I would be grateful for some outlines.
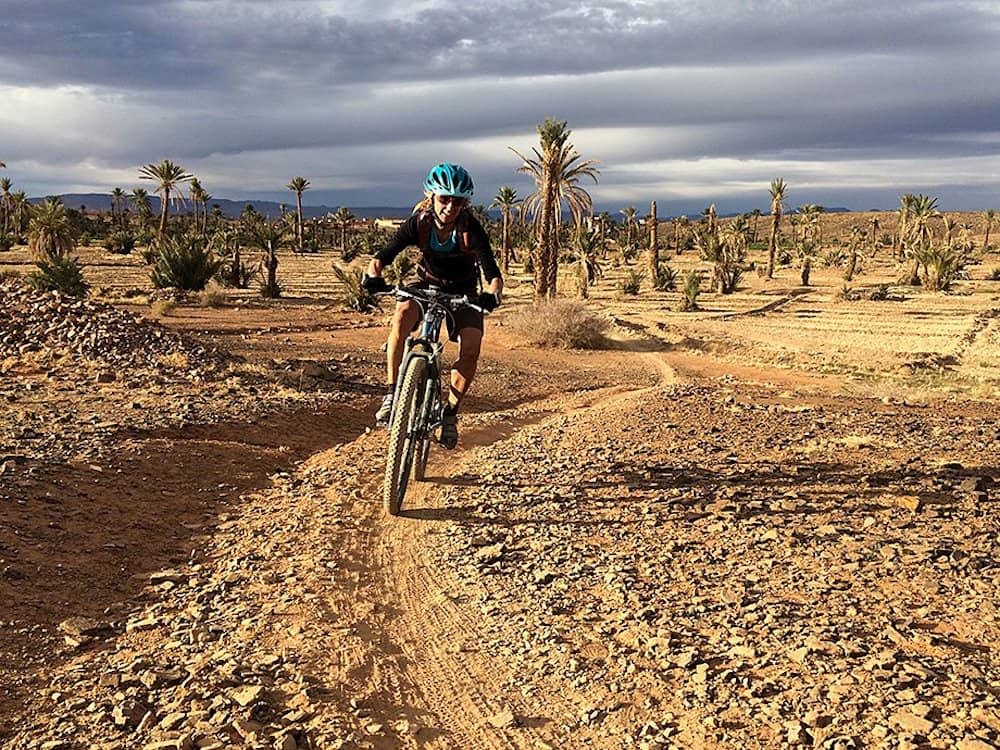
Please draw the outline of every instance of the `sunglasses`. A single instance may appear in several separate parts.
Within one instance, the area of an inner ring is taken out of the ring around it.
[[[439,195],[435,195],[435,198],[441,203],[445,205],[453,205],[451,204],[464,205],[467,199],[456,196]]]

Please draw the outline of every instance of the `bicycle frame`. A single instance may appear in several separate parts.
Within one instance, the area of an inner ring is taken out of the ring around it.
[[[423,479],[433,430],[442,423],[444,404],[441,391],[441,361],[444,345],[440,340],[441,324],[460,307],[467,306],[485,313],[481,308],[471,303],[468,297],[447,294],[437,289],[409,289],[398,287],[390,293],[401,300],[413,300],[420,306],[421,316],[418,335],[406,336],[404,353],[398,373],[394,403],[389,422],[390,433],[383,495],[386,508],[390,515],[398,515],[411,470],[417,482]]]
[[[398,287],[393,293],[398,299],[415,301],[421,307],[421,321],[418,335],[406,337],[404,355],[398,373],[405,373],[410,360],[414,357],[421,357],[427,361],[429,370],[428,390],[425,394],[424,403],[429,410],[417,423],[425,430],[429,432],[440,424],[440,394],[441,372],[440,361],[445,346],[440,340],[440,331],[445,319],[453,314],[452,310],[458,307],[467,306],[482,311],[479,307],[471,303],[466,295],[457,296],[444,293],[432,287],[426,290],[414,290]],[[402,378],[397,377],[397,387]]]

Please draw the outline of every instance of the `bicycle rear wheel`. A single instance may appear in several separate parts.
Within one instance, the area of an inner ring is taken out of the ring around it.
[[[402,379],[389,429],[389,439],[383,489],[383,501],[387,514],[398,515],[406,490],[417,441],[418,423],[422,413],[422,402],[425,394],[428,368],[426,360],[420,357],[413,357],[409,361]]]

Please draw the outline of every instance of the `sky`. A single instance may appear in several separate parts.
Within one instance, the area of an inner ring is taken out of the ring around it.
[[[538,142],[536,126],[548,116],[566,122],[580,157],[598,162],[599,182],[584,182],[600,210],[657,202],[660,216],[696,212],[714,202],[722,213],[767,208],[770,179],[785,179],[790,207],[809,203],[860,210],[896,207],[903,192],[932,194],[947,211],[1000,207],[1000,0],[817,1],[763,0],[732,2],[513,0],[487,4],[472,0],[282,0],[0,0],[0,158],[15,186],[32,196],[154,186],[138,179],[140,166],[168,158],[198,176],[207,191],[220,199],[295,201],[286,184],[298,174],[311,181],[305,204],[355,207],[413,205],[429,167],[440,161],[460,162],[474,175],[477,202],[488,204],[501,185],[512,185],[522,198],[534,190],[510,146],[527,155]]]

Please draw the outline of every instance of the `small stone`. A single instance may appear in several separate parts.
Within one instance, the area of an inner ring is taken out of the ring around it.
[[[958,742],[957,747],[956,745],[957,750],[996,750],[996,746],[986,742],[977,738],[967,738]]]
[[[508,709],[505,709],[489,717],[489,724],[498,729],[513,727],[517,725],[517,721],[516,717],[512,711]]]
[[[900,709],[893,714],[891,718],[893,722],[906,731],[923,736],[932,730],[935,726],[934,722],[915,714],[910,711],[904,709]]]
[[[801,721],[795,720],[784,722],[785,735],[787,743],[791,744],[812,745],[812,739],[806,727]]]
[[[261,686],[243,686],[235,691],[232,695],[232,699],[238,704],[243,707],[249,706],[259,701],[264,696],[264,688]]]

